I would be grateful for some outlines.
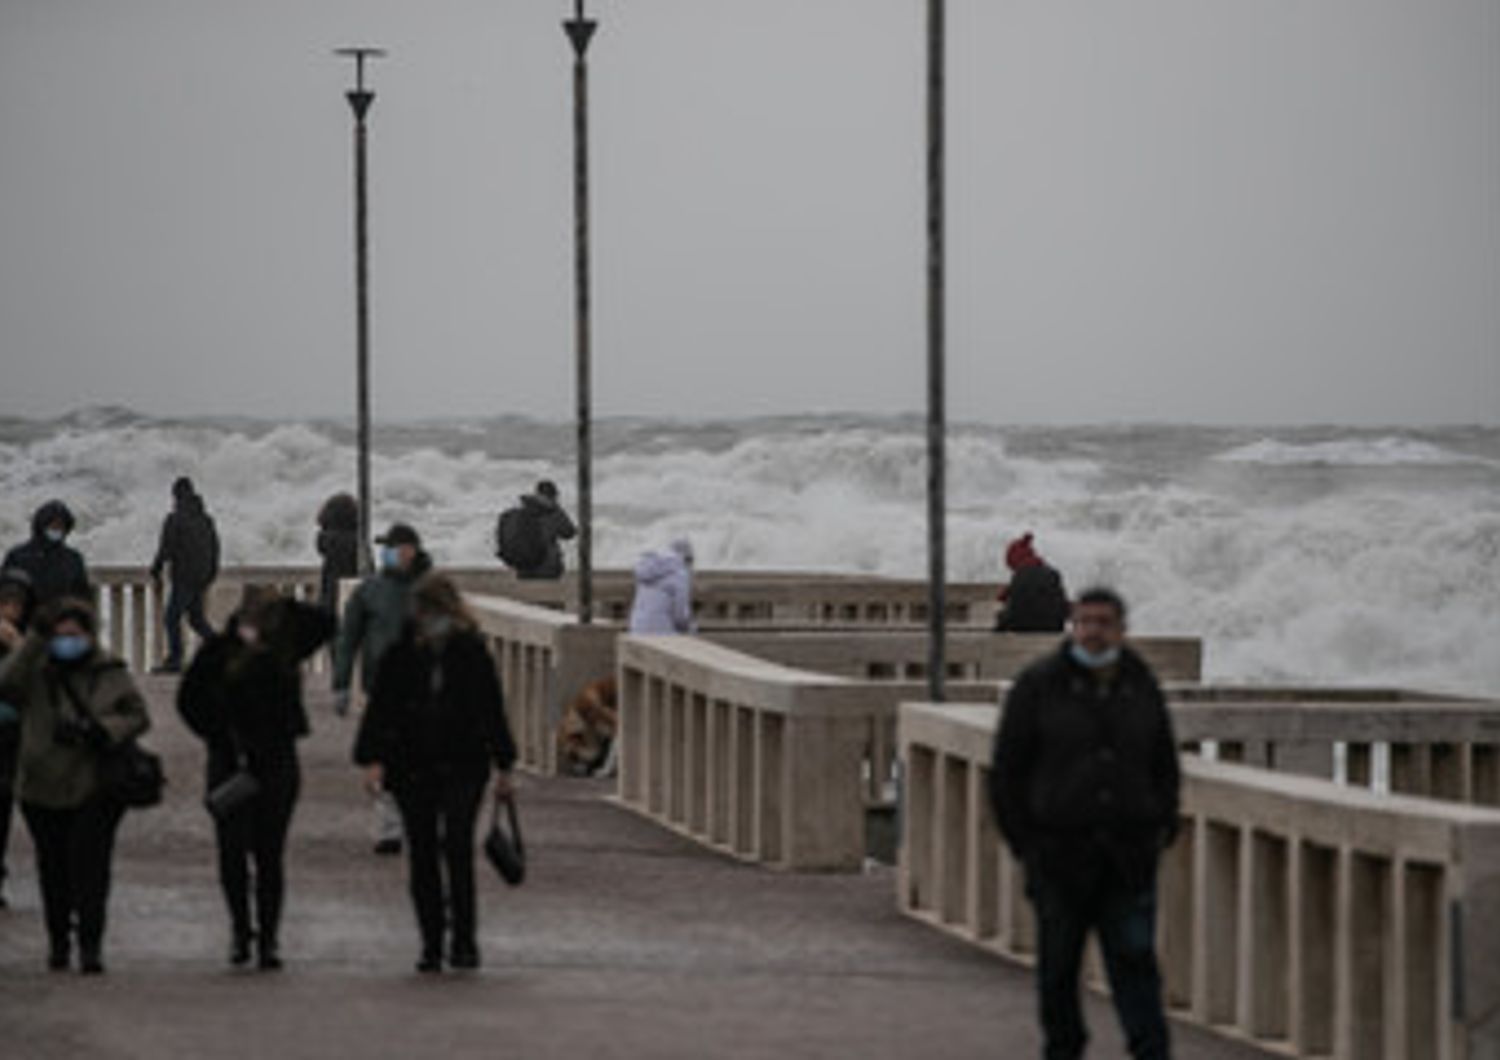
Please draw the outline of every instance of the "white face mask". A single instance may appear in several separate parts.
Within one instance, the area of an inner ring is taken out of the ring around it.
[[[46,539],[54,544],[58,544],[62,543],[66,536],[66,531],[55,528],[48,528],[43,532]]]
[[[1070,652],[1073,659],[1088,669],[1102,669],[1113,665],[1118,661],[1120,654],[1120,647],[1112,647],[1096,653],[1088,650],[1075,642],[1070,645]]]
[[[259,642],[259,632],[258,628],[252,625],[241,625],[237,627],[237,632],[240,639],[245,645],[254,646]]]

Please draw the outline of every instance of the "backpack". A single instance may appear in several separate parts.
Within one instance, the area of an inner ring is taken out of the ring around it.
[[[500,514],[496,530],[497,556],[503,563],[517,571],[531,570],[541,565],[547,558],[547,541],[540,517],[523,507],[511,507]]]

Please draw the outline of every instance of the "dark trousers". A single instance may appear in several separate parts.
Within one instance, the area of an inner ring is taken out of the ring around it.
[[[246,939],[252,932],[251,904],[252,876],[255,899],[254,928],[263,944],[276,948],[285,892],[285,850],[290,824],[300,790],[300,769],[294,755],[269,767],[258,765],[254,772],[262,787],[254,799],[224,821],[215,821],[219,876],[235,936]],[[233,770],[210,767],[209,779],[210,788],[228,778]]]
[[[1038,933],[1038,982],[1041,1020],[1045,1039],[1043,1055],[1048,1060],[1072,1060],[1083,1055],[1088,1036],[1080,1004],[1079,977],[1086,938],[1090,930],[1097,932],[1115,1007],[1132,1057],[1142,1060],[1165,1060],[1170,1054],[1169,1036],[1162,1000],[1162,986],[1154,948],[1156,900],[1154,880],[1143,886],[1123,884],[1104,876],[1085,895],[1031,872],[1027,886],[1036,914]]]
[[[474,826],[488,778],[488,766],[439,767],[402,780],[393,791],[401,811],[407,842],[410,892],[418,922],[424,953],[434,956],[441,952],[445,919],[450,916],[452,949],[471,952],[477,947],[474,866]],[[443,873],[446,866],[446,902]]]
[[[78,807],[59,809],[22,802],[22,813],[33,840],[49,941],[54,951],[65,951],[69,946],[71,929],[76,925],[79,948],[86,953],[98,953],[102,944],[110,885],[114,839],[125,808],[116,802],[94,798]]]
[[[186,616],[191,627],[198,637],[206,639],[216,633],[204,614],[204,603],[207,587],[183,587],[174,582],[169,592],[163,620],[168,644],[167,665],[180,666],[183,660],[182,618]]]
[[[18,741],[5,735],[0,730],[0,887],[8,876],[7,859],[8,843],[11,827],[14,798],[13,789],[18,748]]]

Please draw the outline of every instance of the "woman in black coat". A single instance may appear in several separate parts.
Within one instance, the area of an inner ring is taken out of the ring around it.
[[[425,575],[412,590],[413,615],[398,642],[384,655],[356,741],[354,761],[368,768],[369,784],[391,790],[400,808],[407,838],[410,890],[422,939],[419,972],[441,971],[445,922],[451,930],[447,959],[455,970],[479,967],[474,874],[474,826],[492,767],[497,771],[496,797],[508,796],[515,751],[494,662],[454,583],[440,575]],[[442,869],[447,873],[446,900]]]
[[[333,617],[319,608],[247,586],[245,601],[222,634],[209,639],[196,654],[179,688],[178,707],[185,721],[207,744],[206,790],[211,792],[242,770],[252,775],[260,790],[246,804],[215,820],[220,880],[232,921],[231,963],[238,967],[249,962],[254,941],[260,969],[280,969],[279,926],[285,891],[284,856],[289,825],[300,789],[300,769],[295,742],[310,732],[302,697],[300,664],[332,636]],[[256,917],[252,928],[250,897],[253,866]]]
[[[331,613],[338,610],[338,584],[340,579],[357,577],[361,550],[368,547],[359,540],[359,509],[357,500],[347,493],[339,493],[328,498],[319,511],[316,547],[322,558],[320,582],[320,604]]]

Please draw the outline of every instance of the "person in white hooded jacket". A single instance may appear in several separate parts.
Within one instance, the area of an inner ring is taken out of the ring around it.
[[[629,623],[629,632],[644,634],[685,634],[695,632],[692,604],[692,573],[693,553],[690,541],[679,537],[664,552],[648,551],[641,556],[635,567],[635,589]]]

